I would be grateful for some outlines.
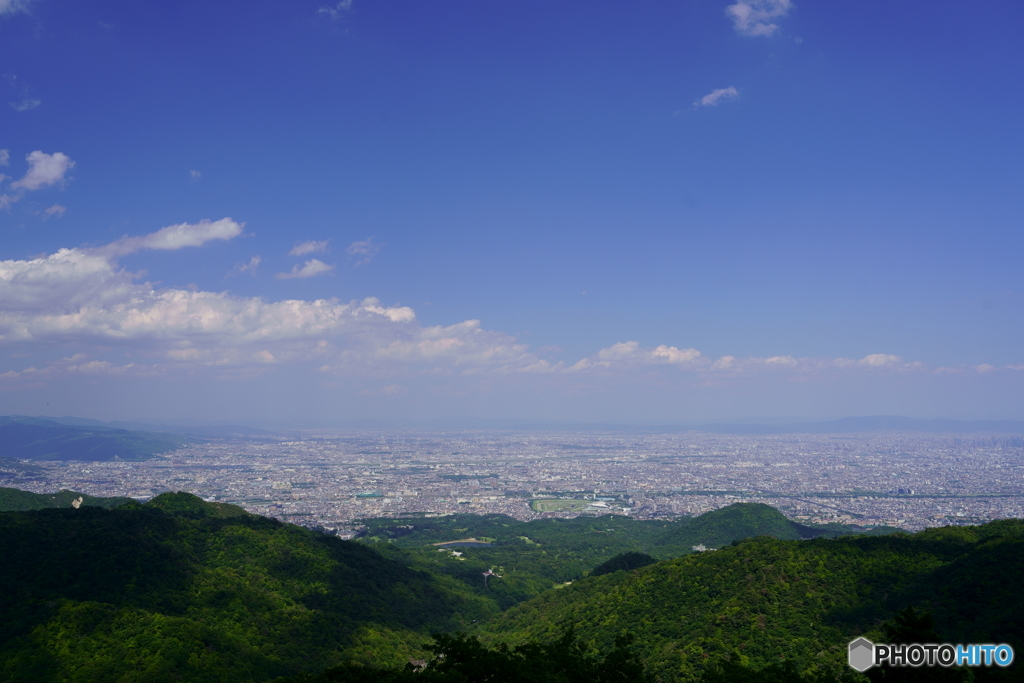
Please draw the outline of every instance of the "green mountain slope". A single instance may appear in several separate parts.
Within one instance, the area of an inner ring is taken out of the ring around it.
[[[739,504],[694,519],[669,522],[610,517],[521,523],[499,516],[369,522],[374,538],[358,544],[247,513],[241,508],[179,493],[161,495],[144,505],[132,501],[110,510],[85,505],[0,514],[0,682],[57,681],[261,681],[353,663],[393,669],[424,656],[429,633],[470,630],[489,643],[532,644],[524,650],[480,650],[481,661],[548,651],[571,630],[586,657],[615,652],[616,640],[630,632],[642,664],[662,681],[751,681],[751,670],[774,666],[768,680],[818,680],[830,674],[861,681],[845,667],[845,645],[859,633],[881,642],[880,625],[909,605],[932,614],[940,637],[951,642],[1007,642],[1024,652],[1024,521],[1008,520],[975,527],[936,529],[914,534],[783,540],[764,535],[650,564],[655,558],[613,551],[647,546],[665,554],[697,540],[711,547],[733,536],[765,531],[789,537],[810,533],[766,506]],[[976,670],[976,681],[1022,680],[1024,668]],[[473,537],[494,544],[484,547],[438,548],[431,544]],[[551,579],[575,572],[571,586]],[[725,678],[713,672],[726,663]]]
[[[46,419],[22,417],[0,417],[0,457],[27,460],[73,460],[102,461],[118,459],[128,461],[138,461],[147,459],[155,455],[177,449],[196,440],[186,437],[161,433],[137,432],[98,426],[81,426],[65,425]]]
[[[677,558],[637,570],[584,579],[562,590],[547,592],[502,614],[478,629],[487,638],[517,643],[532,639],[549,641],[570,625],[583,640],[607,648],[622,631],[634,632],[646,663],[665,679],[696,681],[712,667],[727,660],[757,667],[794,659],[801,670],[821,673],[845,671],[846,643],[863,632],[883,643],[873,629],[909,604],[934,613],[937,633],[956,642],[1008,642],[1019,649],[1024,643],[1024,597],[1018,589],[1024,579],[1024,521],[1011,520],[969,529],[941,529],[910,535],[786,541],[759,536],[716,551]],[[980,671],[978,680],[1020,680],[1020,671]]]
[[[80,500],[80,505],[105,508],[109,509],[130,502],[134,502],[132,498],[118,497],[98,497],[67,490],[62,490],[55,494],[38,494],[7,487],[0,487],[0,512],[39,510],[47,508],[72,508],[74,502]]]
[[[701,544],[709,548],[716,548],[730,543],[735,540],[760,535],[765,535],[784,540],[796,540],[806,535],[824,535],[787,519],[783,514],[768,505],[756,503],[737,503],[705,514],[681,524],[675,524],[656,540],[657,547],[689,548],[694,545]]]
[[[309,669],[321,669],[350,660],[401,665],[415,654],[429,632],[459,629],[495,613],[493,603],[471,594],[452,579],[414,570],[361,545],[249,514],[234,506],[206,503],[188,494],[163,494],[144,506],[134,502],[111,510],[88,507],[0,513],[0,668],[0,681],[263,681]]]
[[[548,589],[581,578],[596,567],[622,553],[645,553],[661,560],[692,553],[692,546],[700,544],[713,548],[756,535],[769,535],[784,539],[854,533],[853,527],[813,528],[794,523],[770,506],[751,503],[738,503],[697,517],[672,520],[638,520],[623,516],[582,516],[572,519],[553,518],[522,522],[503,515],[456,515],[434,518],[364,519],[368,531],[362,541],[406,563],[458,579],[480,595],[494,600],[503,609],[535,596]],[[484,547],[458,547],[459,557],[434,545],[466,538],[484,539],[492,545]],[[483,578],[488,570],[500,574],[500,578]]]

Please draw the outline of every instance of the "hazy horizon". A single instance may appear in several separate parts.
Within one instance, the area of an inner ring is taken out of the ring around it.
[[[1024,48],[1017,31],[1024,8],[1009,2],[816,5],[779,0],[746,0],[658,5],[496,2],[395,5],[367,0],[280,2],[73,3],[68,0],[0,3],[0,414],[75,416],[106,421],[193,420],[324,424],[379,420],[546,421],[595,424],[680,424],[889,415],[968,420],[1024,420],[1024,231],[1024,129],[1019,126]]]
[[[747,435],[817,434],[828,435],[883,433],[903,434],[922,433],[959,435],[978,434],[1024,434],[1024,421],[1006,420],[961,420],[942,418],[911,418],[889,415],[824,418],[791,417],[756,419],[741,418],[682,422],[637,421],[633,422],[566,421],[553,419],[479,418],[452,416],[424,419],[386,417],[340,420],[292,420],[277,418],[238,420],[143,418],[135,420],[99,420],[77,416],[38,415],[33,416],[12,415],[0,417],[40,419],[87,428],[92,424],[136,431],[167,431],[188,434],[213,436],[291,438],[347,436],[374,433],[398,437],[405,435],[455,433],[499,434],[508,432],[523,434],[560,433],[593,434],[652,434],[709,433]]]

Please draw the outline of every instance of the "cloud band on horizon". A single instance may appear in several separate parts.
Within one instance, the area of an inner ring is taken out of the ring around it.
[[[76,354],[42,368],[32,367],[0,373],[0,379],[38,379],[64,372],[150,375],[170,372],[177,368],[217,367],[260,368],[284,364],[305,364],[327,374],[389,376],[394,374],[600,376],[672,369],[700,376],[739,377],[768,372],[806,375],[839,372],[992,372],[1000,369],[990,365],[933,368],[889,354],[871,353],[859,359],[780,356],[739,358],[732,356],[710,357],[695,349],[664,345],[644,347],[635,341],[620,342],[572,363],[546,359],[507,333],[483,329],[478,319],[447,325],[422,326],[410,306],[382,306],[376,298],[345,302],[335,299],[265,301],[262,297],[241,297],[228,293],[156,287],[118,266],[116,258],[143,250],[176,250],[240,236],[244,225],[229,218],[171,225],[144,236],[124,237],[101,247],[61,249],[50,255],[33,259],[0,261],[0,346],[77,345]],[[149,358],[150,364],[137,361],[122,365],[95,359],[111,347]]]

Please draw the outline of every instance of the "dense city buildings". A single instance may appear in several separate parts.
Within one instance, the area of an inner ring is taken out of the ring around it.
[[[740,500],[771,504],[796,521],[896,526],[909,530],[952,524],[969,524],[1024,515],[1024,441],[1019,438],[897,433],[747,436],[687,432],[666,434],[600,433],[435,432],[392,434],[309,435],[300,440],[232,440],[194,445],[145,462],[38,462],[44,473],[34,477],[6,477],[0,484],[40,492],[66,488],[100,496],[129,496],[144,500],[169,489],[193,492],[207,499],[238,504],[253,512],[301,524],[323,526],[350,534],[362,518],[423,514],[502,513],[519,519],[586,514],[627,514],[642,518],[696,515]]]

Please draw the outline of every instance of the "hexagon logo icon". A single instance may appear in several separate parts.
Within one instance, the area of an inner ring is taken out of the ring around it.
[[[851,667],[859,672],[863,672],[873,666],[874,662],[874,644],[870,641],[862,637],[850,642],[848,648],[848,662]]]

